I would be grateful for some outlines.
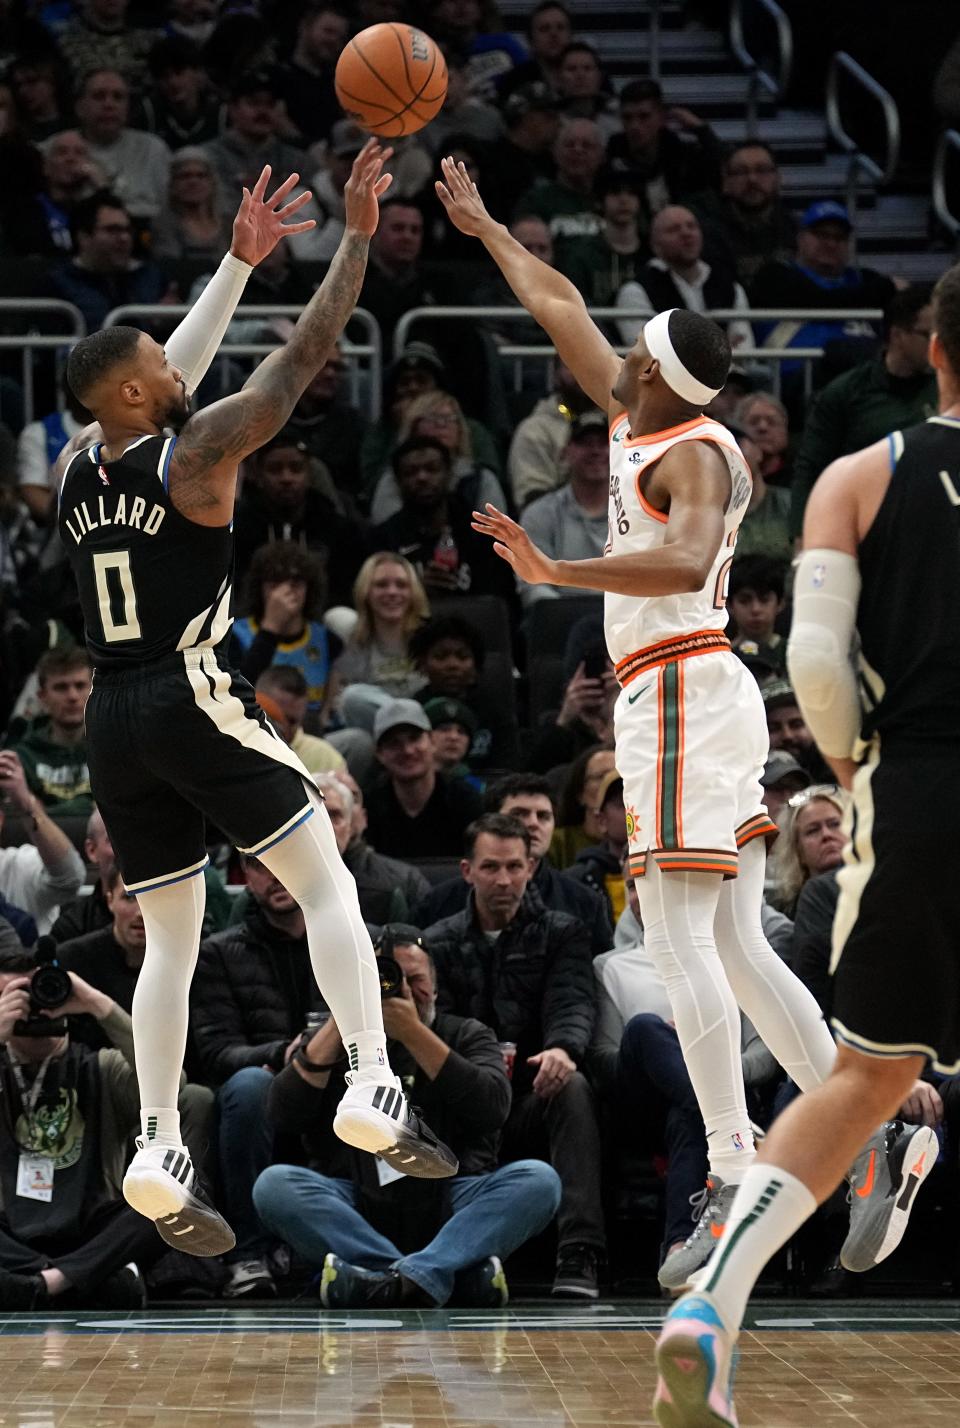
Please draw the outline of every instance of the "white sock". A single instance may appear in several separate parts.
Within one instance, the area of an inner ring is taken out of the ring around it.
[[[836,1046],[815,998],[766,941],[761,924],[765,855],[763,841],[757,838],[740,850],[738,878],[726,881],[720,893],[715,926],[718,950],[735,998],[755,1026],[767,1048],[803,1092],[810,1091],[827,1079],[836,1059]]]
[[[202,874],[137,896],[146,931],[146,952],[133,997],[132,1014],[136,1067],[142,1105],[150,1109],[141,1112],[143,1135],[162,1144],[181,1145],[177,1107],[187,1032],[190,984],[197,959],[205,898],[205,886]]]
[[[354,880],[343,864],[328,815],[315,791],[308,790],[316,812],[285,839],[258,856],[289,892],[303,910],[311,962],[317,983],[340,1031],[352,1072],[381,1080],[391,1080],[382,1015],[380,982],[371,940],[362,916]]]
[[[727,1328],[733,1333],[739,1329],[749,1297],[762,1270],[773,1256],[814,1212],[817,1203],[813,1194],[797,1177],[768,1163],[759,1163],[751,1167],[743,1179],[730,1212],[722,1239],[699,1280],[698,1287],[711,1295]]]
[[[710,1169],[727,1183],[738,1184],[755,1159],[755,1146],[747,1110],[741,1060],[741,1017],[717,951],[713,930],[721,879],[711,873],[662,873],[650,857],[646,876],[637,881],[645,946],[665,984],[685,1062],[705,1124]]]
[[[181,1136],[179,1111],[159,1107],[142,1107],[141,1112],[141,1125],[142,1135],[147,1145],[159,1145],[183,1148],[183,1142]]]

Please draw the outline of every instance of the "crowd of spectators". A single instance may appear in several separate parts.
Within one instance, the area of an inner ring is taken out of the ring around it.
[[[507,506],[548,553],[568,560],[602,553],[607,527],[607,424],[560,362],[499,366],[499,346],[543,340],[524,313],[463,324],[427,323],[393,350],[396,325],[412,307],[513,301],[499,273],[442,218],[432,187],[442,153],[463,159],[491,209],[532,253],[569,275],[591,305],[616,307],[610,339],[631,342],[647,314],[668,306],[725,310],[736,366],[711,411],[737,434],[755,479],[728,590],[733,646],[762,687],[771,740],[763,798],[782,831],[768,861],[766,931],[827,1006],[829,938],[844,809],[784,676],[792,558],[810,486],[828,461],[931,413],[936,389],[926,361],[930,297],[852,261],[850,216],[829,197],[794,213],[783,198],[777,153],[759,138],[724,150],[711,126],[641,74],[615,88],[578,14],[554,0],[532,6],[522,43],[478,0],[366,0],[346,12],[324,1],[233,6],[174,0],[161,10],[120,0],[66,0],[0,18],[0,160],[19,179],[0,194],[0,274],[8,292],[71,301],[93,331],[117,305],[188,302],[219,262],[240,195],[266,163],[312,188],[313,231],[281,246],[251,277],[232,343],[282,343],[291,323],[274,309],[308,299],[343,233],[343,187],[364,137],[333,103],[332,68],[351,31],[378,20],[415,17],[444,45],[451,81],[446,108],[416,137],[400,141],[360,303],[379,325],[385,359],[380,393],[347,338],[309,386],[286,428],[245,465],[235,522],[238,605],[229,647],[274,726],[315,776],[384,965],[384,1017],[395,1066],[433,1127],[459,1153],[461,1173],[445,1186],[397,1179],[332,1137],[344,1049],[311,976],[301,909],[256,858],[242,857],[211,828],[207,907],[180,1104],[186,1139],[238,1237],[228,1263],[211,1267],[172,1253],[117,1196],[137,1110],[129,1014],[145,942],[136,900],[125,893],[88,780],[82,714],[91,676],[76,600],[54,530],[53,462],[86,418],[41,352],[27,392],[19,363],[0,356],[0,933],[0,1307],[137,1306],[147,1293],[264,1297],[306,1282],[327,1306],[505,1303],[504,1259],[532,1239],[550,1256],[555,1294],[596,1297],[623,1183],[654,1179],[661,1255],[686,1237],[706,1165],[705,1135],[623,864],[627,830],[611,724],[618,687],[603,644],[600,599],[542,586],[522,589],[469,519],[483,501]],[[73,986],[57,1035],[40,1035],[28,990],[47,933]],[[746,1021],[742,1061],[756,1121],[774,1114],[784,1076]],[[752,307],[884,310],[884,323],[752,319]],[[779,387],[764,348],[824,347],[807,404],[800,359],[785,361]],[[241,381],[250,357],[221,357],[198,394],[205,403]],[[938,1123],[958,1101],[947,1082],[921,1109]],[[616,1127],[630,1119],[629,1156]]]

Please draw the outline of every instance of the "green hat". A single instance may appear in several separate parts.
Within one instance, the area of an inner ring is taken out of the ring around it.
[[[476,734],[478,725],[475,713],[463,702],[451,698],[437,697],[426,702],[423,707],[433,729],[452,723],[460,724],[471,736]]]

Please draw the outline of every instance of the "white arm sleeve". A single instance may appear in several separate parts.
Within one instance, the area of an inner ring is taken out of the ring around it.
[[[857,676],[853,660],[856,618],[861,582],[857,561],[851,554],[826,548],[806,550],[798,561],[793,596],[793,622],[787,649],[787,669],[805,720],[821,752],[835,758],[851,758],[862,721]]]
[[[228,253],[187,315],[167,340],[165,351],[169,362],[181,371],[188,396],[194,392],[210,366],[241,298],[252,267]]]

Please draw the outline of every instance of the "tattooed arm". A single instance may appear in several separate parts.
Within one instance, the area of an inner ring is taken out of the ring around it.
[[[188,419],[173,449],[168,481],[169,492],[177,511],[200,525],[223,526],[232,519],[238,463],[283,428],[304,390],[327,359],[357,303],[366,267],[369,242],[379,218],[379,199],[389,185],[391,177],[380,172],[391,154],[371,139],[357,157],[345,189],[346,221],[344,236],[324,280],[300,316],[287,345],[265,358],[240,391],[204,409]]]

